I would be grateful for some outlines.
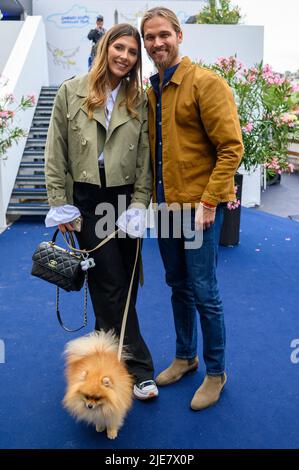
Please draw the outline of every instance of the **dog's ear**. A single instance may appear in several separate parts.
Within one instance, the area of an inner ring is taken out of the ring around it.
[[[111,387],[112,384],[110,378],[106,376],[102,378],[102,384],[107,387]]]

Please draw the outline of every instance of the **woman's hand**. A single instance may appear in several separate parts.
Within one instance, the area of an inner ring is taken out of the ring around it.
[[[128,234],[130,237],[135,238],[143,237],[145,229],[146,219],[146,210],[144,206],[142,207],[131,207],[122,213],[116,222],[116,224],[123,232]]]
[[[65,224],[59,224],[58,227],[61,233],[65,233],[67,231],[72,232],[74,231],[74,227],[73,227],[72,223],[67,223]]]

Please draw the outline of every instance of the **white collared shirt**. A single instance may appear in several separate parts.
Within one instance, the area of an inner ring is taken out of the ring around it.
[[[106,129],[108,131],[109,126],[113,110],[117,95],[119,91],[121,85],[121,81],[118,86],[113,90],[108,93],[107,100],[104,112],[105,115]],[[102,152],[99,157],[99,161],[104,161],[104,152]]]
[[[46,227],[52,227],[61,224],[68,223],[80,216],[80,212],[77,207],[68,204],[59,206],[51,207],[45,218],[45,223]],[[117,95],[119,91],[121,86],[121,81],[118,86],[108,93],[107,100],[104,111],[105,117],[106,127],[106,131],[108,131],[109,126],[111,118]],[[104,151],[99,156],[98,161],[104,161]]]

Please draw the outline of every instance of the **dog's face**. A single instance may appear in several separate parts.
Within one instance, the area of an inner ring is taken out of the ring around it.
[[[104,403],[104,398],[99,395],[92,396],[88,395],[84,394],[86,395],[83,395],[83,399],[85,404],[85,407],[92,410],[98,407],[98,406],[102,406]]]
[[[80,404],[86,411],[90,411],[102,408],[102,409],[113,408],[115,400],[115,388],[111,377],[102,374],[100,369],[92,367],[93,364],[88,364],[88,361],[85,361],[87,366],[84,370],[77,371],[72,374],[71,396],[76,400],[78,406]]]
[[[78,398],[80,397],[83,402],[86,409],[89,410],[94,410],[97,408],[112,405],[114,392],[113,391],[113,385],[109,376],[101,377],[98,375],[94,376],[90,371],[83,371],[76,393]]]

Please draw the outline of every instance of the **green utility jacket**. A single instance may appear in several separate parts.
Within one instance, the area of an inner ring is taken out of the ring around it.
[[[46,180],[49,204],[55,206],[72,203],[72,182],[83,182],[101,186],[99,175],[98,162],[99,155],[104,151],[106,182],[108,187],[132,184],[134,188],[132,199],[132,203],[141,203],[147,207],[150,201],[152,190],[152,175],[150,165],[150,159],[148,137],[147,100],[145,96],[137,108],[138,118],[134,118],[129,114],[125,105],[119,105],[124,100],[127,83],[123,81],[115,102],[108,130],[106,128],[105,116],[103,107],[95,109],[92,121],[88,119],[87,108],[84,103],[87,96],[87,74],[64,82],[57,93],[49,127],[45,155],[46,162],[45,166]]]

